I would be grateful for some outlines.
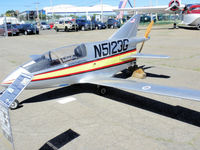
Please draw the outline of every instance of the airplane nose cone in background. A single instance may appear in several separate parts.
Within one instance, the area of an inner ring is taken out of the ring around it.
[[[17,69],[5,78],[1,84],[1,86],[7,87],[14,82],[21,73],[27,73],[28,71],[21,67],[20,67]]]

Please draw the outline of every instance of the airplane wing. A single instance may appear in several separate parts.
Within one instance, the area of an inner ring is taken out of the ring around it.
[[[125,79],[111,78],[107,78],[109,79],[104,79],[89,81],[89,83],[96,84],[104,86],[107,86],[120,89],[137,91],[142,92],[155,94],[160,95],[175,97],[184,99],[188,99],[193,100],[200,101],[200,91],[196,90],[181,88],[176,88],[172,87],[164,86],[153,84],[141,82],[137,82],[132,80]]]
[[[169,6],[168,5],[165,5],[161,6],[156,6],[142,7],[126,8],[114,9],[112,10],[116,12],[123,11],[127,11],[129,13],[137,12],[138,14],[153,13],[169,13],[174,14],[174,12],[169,10]],[[185,7],[185,5],[181,5],[180,8],[181,9]]]
[[[166,13],[166,9],[168,8],[167,4],[166,6],[162,6],[148,7],[142,7],[128,8],[114,9],[112,10],[116,12],[121,11],[126,11],[130,13],[136,12],[140,14],[145,13]]]

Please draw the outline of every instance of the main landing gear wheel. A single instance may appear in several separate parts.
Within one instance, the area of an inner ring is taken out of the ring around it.
[[[19,106],[19,101],[17,99],[11,104],[10,109],[12,110],[17,109]]]
[[[198,24],[197,27],[198,30],[200,30],[200,24]]]
[[[177,28],[177,24],[175,22],[173,25],[174,30],[175,29]]]
[[[97,86],[97,93],[100,95],[104,95],[108,92],[107,91],[106,87],[102,86]]]

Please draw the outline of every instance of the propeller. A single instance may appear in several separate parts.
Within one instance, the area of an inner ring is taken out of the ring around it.
[[[148,36],[151,30],[154,23],[153,19],[150,24],[149,24],[145,33],[145,38],[148,38]],[[144,44],[145,41],[144,41],[141,46],[140,51],[139,49],[139,53],[142,51]]]
[[[168,10],[175,11],[180,10],[180,2],[177,0],[173,0],[175,1],[171,1],[169,4],[169,7],[165,10],[168,11]]]

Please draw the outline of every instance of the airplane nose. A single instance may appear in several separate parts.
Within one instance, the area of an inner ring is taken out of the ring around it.
[[[24,69],[25,68],[20,67],[17,69],[9,75],[2,81],[1,86],[6,87],[7,87],[14,82],[21,73],[25,73],[28,71]]]

